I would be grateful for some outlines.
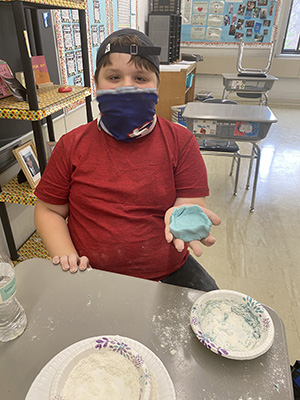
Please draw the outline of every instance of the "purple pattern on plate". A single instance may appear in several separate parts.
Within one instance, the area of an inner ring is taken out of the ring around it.
[[[228,355],[229,353],[227,350],[215,345],[213,342],[211,342],[209,338],[199,330],[198,331],[196,334],[201,343],[209,349],[211,350],[213,348],[216,350],[219,355]]]
[[[96,340],[97,344],[95,348],[101,349],[108,348],[112,350],[110,351],[116,352],[128,359],[133,363],[136,368],[140,368],[144,363],[143,359],[140,355],[136,355],[132,354],[132,350],[130,346],[129,346],[125,343],[121,341],[113,340],[109,340],[108,338],[104,337],[103,338]]]

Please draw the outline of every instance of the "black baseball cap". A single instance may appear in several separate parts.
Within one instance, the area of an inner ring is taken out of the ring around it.
[[[145,58],[151,62],[155,66],[159,72],[159,56],[161,51],[161,47],[156,47],[152,42],[148,36],[138,30],[126,28],[114,32],[107,37],[101,44],[98,50],[96,60],[96,66],[106,53],[124,53],[133,55],[137,55],[141,57]],[[110,44],[112,38],[126,35],[135,35],[139,40],[141,44],[140,46],[133,44],[126,46],[122,46],[115,44]]]

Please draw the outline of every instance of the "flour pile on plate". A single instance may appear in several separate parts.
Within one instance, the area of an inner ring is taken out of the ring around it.
[[[61,396],[63,400],[80,400],[84,399],[93,400],[138,400],[140,393],[139,375],[132,362],[111,351],[104,353],[98,353],[92,354],[78,362],[71,372],[62,391]]]

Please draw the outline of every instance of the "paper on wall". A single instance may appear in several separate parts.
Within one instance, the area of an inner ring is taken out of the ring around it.
[[[192,27],[191,30],[191,39],[204,39],[205,35],[205,28],[201,27]]]
[[[216,41],[220,41],[222,30],[221,28],[216,28],[208,27],[206,33],[206,38],[207,40]]]

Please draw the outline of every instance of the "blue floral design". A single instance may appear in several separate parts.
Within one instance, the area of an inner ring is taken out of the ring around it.
[[[248,296],[244,297],[243,298],[243,299],[246,303],[249,308],[256,313],[263,313],[264,311],[264,310],[261,304],[253,299],[252,297]]]
[[[122,355],[127,358],[131,358],[129,357],[132,356],[131,349],[128,345],[123,342],[113,341],[109,342],[111,343],[109,347],[113,350],[112,351],[116,352]]]

